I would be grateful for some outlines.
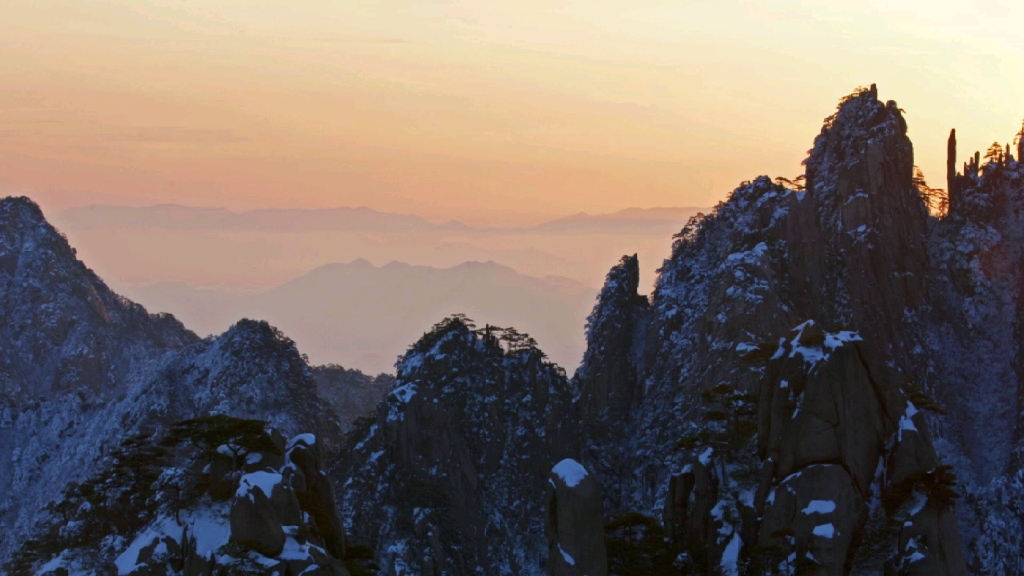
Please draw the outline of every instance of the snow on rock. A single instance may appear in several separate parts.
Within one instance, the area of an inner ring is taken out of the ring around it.
[[[818,525],[813,528],[812,533],[813,535],[830,539],[834,537],[835,531],[834,525],[830,523],[826,524]]]
[[[126,550],[113,561],[120,576],[128,575],[138,568],[139,553],[144,548],[165,537],[181,542],[185,528],[172,518],[165,517],[157,520],[136,536]]]
[[[561,555],[565,562],[571,566],[575,566],[576,562],[574,558],[570,555],[562,548],[560,542],[558,545],[558,549]]]
[[[735,533],[722,554],[720,564],[721,572],[723,576],[739,576],[739,556],[743,543],[738,533]]]
[[[314,446],[317,444],[317,439],[315,434],[309,433],[303,433],[295,436],[290,439],[287,445],[288,450],[297,445]]]
[[[836,508],[835,502],[830,500],[812,500],[801,512],[806,515],[815,514],[826,514],[833,513]]]
[[[236,492],[236,497],[246,497],[252,499],[251,491],[257,488],[261,490],[265,496],[270,497],[273,491],[273,487],[281,483],[283,477],[280,473],[264,471],[257,471],[243,475],[240,479],[238,489]]]
[[[579,484],[582,480],[588,476],[587,470],[578,462],[572,459],[564,459],[557,464],[552,468],[552,472],[561,479],[568,487],[572,488]]]

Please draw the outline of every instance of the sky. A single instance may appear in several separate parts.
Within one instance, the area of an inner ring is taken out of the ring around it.
[[[137,205],[168,203],[232,208],[358,206],[476,224],[527,223],[578,212],[605,213],[629,207],[712,206],[742,181],[762,175],[795,177],[820,125],[842,95],[876,82],[882,99],[895,99],[905,111],[919,164],[934,186],[943,186],[946,136],[956,127],[962,158],[994,141],[1009,142],[1024,118],[1024,7],[1018,2],[863,2],[587,0],[454,1],[406,0],[4,0],[0,5],[0,193],[28,193],[50,211],[90,203]]]

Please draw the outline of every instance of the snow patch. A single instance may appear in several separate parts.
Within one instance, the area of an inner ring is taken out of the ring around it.
[[[291,448],[299,444],[304,444],[308,446],[312,446],[316,445],[316,435],[309,433],[304,433],[296,436],[292,438],[289,442],[287,447]]]
[[[235,497],[248,497],[252,499],[250,493],[254,488],[258,488],[269,498],[275,485],[281,483],[282,479],[282,475],[278,473],[263,471],[257,471],[242,476],[240,480],[240,484]]]
[[[819,525],[814,528],[812,532],[813,535],[830,539],[834,537],[835,531],[834,525],[830,523],[827,524]]]
[[[579,463],[572,459],[564,459],[553,467],[552,472],[556,475],[569,487],[574,487],[589,475],[585,468]]]
[[[739,572],[738,559],[739,553],[743,543],[738,533],[734,533],[732,538],[724,551],[720,562],[721,572],[722,576],[738,576]]]
[[[182,527],[172,518],[164,517],[151,524],[140,533],[123,553],[116,558],[114,563],[117,568],[119,576],[125,576],[138,568],[138,557],[141,550],[150,545],[156,540],[169,536],[177,541],[181,541]]]
[[[912,402],[908,401],[904,414],[900,418],[898,429],[898,440],[902,442],[902,434],[904,430],[917,432],[918,430],[913,422],[912,417],[917,414],[918,411]]]
[[[571,566],[575,566],[575,559],[570,555],[562,548],[560,543],[558,543],[558,549],[566,563]]]
[[[834,512],[836,508],[836,505],[834,501],[826,500],[812,500],[801,512],[806,515],[815,514],[828,514]]]

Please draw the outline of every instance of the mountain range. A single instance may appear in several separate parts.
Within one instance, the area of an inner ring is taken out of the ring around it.
[[[653,281],[655,265],[669,255],[664,239],[679,230],[699,208],[631,209],[612,214],[590,216],[583,214],[532,226],[502,228],[465,226],[457,223],[436,224],[415,216],[384,213],[364,208],[309,210],[258,210],[238,213],[222,209],[163,205],[146,207],[90,206],[68,209],[54,214],[51,219],[79,250],[83,260],[121,291],[161,282],[182,282],[194,287],[239,294],[266,291],[325,265],[365,259],[379,266],[394,261],[447,269],[469,261],[493,261],[533,277],[564,276],[596,289],[607,269],[626,251],[639,253],[650,265],[644,271],[646,285]]]
[[[198,290],[181,283],[164,283],[124,289],[125,294],[153,311],[170,312],[200,334],[220,334],[241,317],[267,320],[287,333],[315,363],[338,363],[374,372],[393,372],[396,358],[437,319],[459,312],[500,327],[514,324],[533,335],[560,364],[573,367],[584,351],[583,327],[597,291],[566,277],[533,278],[492,262],[467,262],[445,270],[396,262],[377,267],[362,259],[346,264],[327,264],[270,290],[251,295],[236,295],[210,290]]]
[[[443,223],[434,223],[418,216],[375,211],[367,207],[312,209],[261,209],[238,212],[216,207],[194,207],[169,204],[140,207],[105,205],[89,205],[64,209],[53,217],[65,229],[126,228],[144,229],[151,228],[197,230],[248,230],[274,232],[365,231],[382,233],[432,230],[502,234],[514,233],[527,234],[544,231],[594,231],[607,232],[627,230],[645,234],[663,234],[662,226],[677,227],[702,210],[698,208],[630,208],[612,213],[592,215],[583,212],[530,226],[502,227],[473,227],[454,220]]]
[[[807,156],[804,187],[762,176],[741,184],[715,210],[678,231],[650,295],[641,292],[641,259],[627,254],[610,268],[586,324],[586,349],[573,376],[548,358],[534,337],[456,314],[440,320],[400,355],[394,376],[375,379],[337,367],[311,367],[290,338],[264,321],[240,320],[221,335],[200,339],[170,315],[154,315],[106,287],[28,198],[0,200],[0,342],[0,438],[0,553],[14,574],[174,574],[601,575],[1017,575],[1024,564],[1024,379],[1022,373],[1024,257],[1024,144],[960,162],[954,133],[950,135],[945,195],[917,179],[904,112],[872,87],[851,93],[826,120]],[[338,410],[385,389],[384,398],[355,418]]]

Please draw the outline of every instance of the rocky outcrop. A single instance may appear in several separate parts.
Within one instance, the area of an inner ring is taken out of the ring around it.
[[[178,422],[163,438],[140,437],[116,459],[115,465],[84,484],[85,489],[69,489],[59,507],[67,516],[67,521],[54,524],[44,537],[23,548],[14,564],[6,567],[13,573],[67,571],[71,573],[115,573],[125,576],[171,575],[196,576],[231,573],[275,575],[310,574],[349,576],[341,560],[346,552],[331,487],[320,467],[319,445],[314,434],[300,434],[287,443],[277,430],[268,430],[258,421],[218,416]],[[155,466],[161,473],[150,489],[147,480],[134,484],[132,478],[146,477]],[[217,483],[230,485],[230,495],[224,500],[210,490]],[[132,499],[122,498],[126,489]]]
[[[342,438],[340,423],[318,394],[308,366],[291,341],[265,322],[242,320],[220,337],[200,340],[168,315],[151,316],[142,308],[114,294],[76,258],[66,239],[44,220],[39,208],[26,199],[0,200],[0,368],[0,526],[0,562],[48,520],[47,503],[58,501],[64,488],[106,468],[124,440],[140,433],[160,435],[174,421],[212,414],[225,414],[266,420],[289,435],[309,430],[319,436],[324,452],[334,455]],[[230,487],[221,497],[230,497]]]
[[[632,256],[623,256],[619,264],[610,270],[593,311],[587,321],[588,348],[574,378],[580,391],[580,407],[584,418],[599,418],[612,422],[620,420],[627,415],[630,409],[642,400],[642,388],[638,385],[637,370],[638,366],[637,347],[632,343],[641,339],[644,329],[644,317],[648,304],[647,298],[637,293],[639,282],[639,264],[636,254]]]
[[[546,513],[545,530],[548,542],[548,573],[552,576],[605,576],[609,573],[606,553],[601,488],[599,482],[577,460],[565,459],[554,466],[549,474],[545,507]]]
[[[671,476],[663,510],[663,520],[667,537],[679,549],[708,556],[721,556],[723,549],[719,536],[719,529],[723,527],[721,522],[716,522],[713,513],[719,500],[719,479],[711,460],[714,450],[708,449],[679,473]]]
[[[923,573],[924,566],[934,574],[967,574],[957,530],[949,521],[951,502],[932,493],[925,477],[939,472],[940,460],[935,452],[924,416],[902,392],[885,364],[871,359],[872,352],[854,332],[825,332],[810,321],[799,326],[776,350],[762,380],[758,421],[759,456],[774,468],[770,482],[759,487],[759,492],[771,494],[758,512],[764,519],[759,531],[759,544],[782,548],[803,564],[813,567],[813,573],[838,575],[849,574],[873,507],[877,524],[884,524],[881,509],[903,521],[892,544],[899,546],[897,559],[889,560],[899,574]],[[927,545],[911,534],[928,534]]]
[[[375,548],[384,575],[414,573],[426,575],[528,573],[540,571],[546,555],[543,507],[546,480],[552,464],[579,452],[571,389],[563,371],[546,361],[529,336],[492,327],[476,330],[468,320],[454,316],[437,325],[407,352],[398,363],[397,384],[371,418],[361,420],[348,438],[339,472],[344,488],[342,507],[352,539]]]
[[[78,392],[101,398],[117,395],[148,364],[170,351],[196,342],[200,339],[169,315],[150,315],[141,307],[114,294],[105,283],[81,262],[65,237],[46,222],[40,209],[29,198],[0,198],[0,342],[0,401],[13,409],[32,398]]]
[[[1024,164],[1010,159],[982,164],[976,152],[964,166],[964,172],[956,174],[958,206],[949,215],[933,225],[929,245],[933,283],[928,349],[929,389],[948,416],[930,421],[942,459],[953,465],[965,496],[956,509],[957,522],[965,540],[965,554],[973,572],[1000,575],[1011,575],[1024,560],[1024,543],[1019,535],[1024,528],[1024,512],[1016,503],[1024,494],[1020,479],[1022,423],[1020,412],[1022,387],[1022,332],[1020,288],[1022,283],[1021,259],[1024,255],[1024,219]]]
[[[617,446],[600,446],[586,453],[623,454],[623,462],[593,466],[606,488],[606,511],[661,512],[670,537],[697,569],[736,573],[744,563],[770,563],[772,554],[786,553],[772,566],[791,561],[826,574],[844,574],[852,570],[882,570],[885,563],[904,571],[930,558],[951,574],[964,573],[955,531],[948,530],[951,504],[935,497],[913,524],[932,535],[928,550],[912,563],[899,564],[911,541],[910,531],[881,531],[882,517],[900,512],[916,489],[927,491],[947,482],[923,413],[909,419],[919,432],[899,433],[908,398],[905,387],[925,396],[931,389],[928,317],[933,311],[928,213],[913,182],[914,156],[903,115],[895,102],[881,102],[874,86],[851,94],[827,120],[805,163],[806,189],[786,188],[763,177],[742,185],[711,214],[683,229],[658,277],[642,338],[634,336],[629,347],[639,350],[638,381],[643,383],[643,398],[620,428]],[[836,510],[810,514],[827,492]],[[816,361],[804,360],[816,350]]]

